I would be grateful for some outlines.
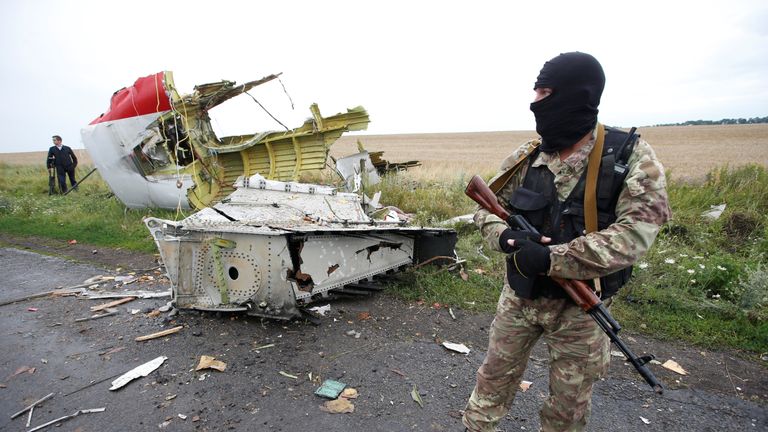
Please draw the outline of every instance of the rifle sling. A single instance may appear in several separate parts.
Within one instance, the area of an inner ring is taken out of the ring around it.
[[[589,156],[587,170],[584,199],[584,213],[586,233],[596,232],[598,228],[597,205],[597,180],[599,175],[605,135],[605,129],[602,123],[597,123],[597,135],[595,144]],[[600,297],[601,291],[600,278],[594,278],[594,284],[597,296]]]

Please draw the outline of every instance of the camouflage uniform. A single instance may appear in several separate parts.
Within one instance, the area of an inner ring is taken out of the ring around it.
[[[495,426],[508,412],[522,377],[531,349],[542,335],[548,344],[550,365],[550,394],[540,413],[542,431],[578,431],[584,429],[590,412],[592,384],[607,372],[609,360],[609,340],[592,319],[569,299],[538,298],[530,300],[517,297],[506,281],[490,331],[488,353],[477,373],[477,382],[466,408],[462,423],[471,431],[493,431]],[[640,138],[628,162],[629,171],[615,207],[617,220],[605,229],[582,236],[564,244],[550,246],[551,265],[547,275],[563,278],[585,280],[606,275],[631,265],[645,253],[655,239],[660,227],[670,216],[664,171],[649,144]],[[594,131],[592,139],[561,162],[558,153],[548,154],[541,151],[532,166],[545,165],[552,171],[559,199],[564,200],[571,192],[586,168],[588,156],[595,143]],[[473,217],[488,246],[500,252],[499,237],[507,227],[503,220],[481,208]],[[506,203],[514,190],[521,185],[527,170],[527,163],[523,166],[497,194],[501,203]],[[500,175],[536,148],[532,141],[523,145],[502,163]]]

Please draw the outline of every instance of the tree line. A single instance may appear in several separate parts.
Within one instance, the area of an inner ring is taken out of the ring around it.
[[[676,123],[656,124],[652,126],[677,126],[700,125],[720,125],[743,124],[749,124],[768,123],[768,116],[763,117],[741,118],[733,118],[717,120],[691,120],[680,123]]]

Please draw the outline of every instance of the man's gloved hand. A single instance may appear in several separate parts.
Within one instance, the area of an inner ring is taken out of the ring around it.
[[[519,243],[516,241],[523,240],[531,240],[535,242],[539,241],[541,238],[527,231],[520,231],[507,228],[501,234],[499,238],[499,245],[504,253],[510,254],[519,250]],[[508,240],[514,240],[515,245],[510,245]]]
[[[532,277],[539,274],[546,273],[549,269],[551,263],[550,252],[549,248],[535,241],[526,239],[514,240],[514,246],[517,250],[511,257],[516,271],[525,277]],[[550,239],[542,236],[542,239],[547,239],[546,243]]]

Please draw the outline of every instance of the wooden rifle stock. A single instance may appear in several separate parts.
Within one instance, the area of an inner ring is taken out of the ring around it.
[[[570,298],[581,308],[592,317],[609,338],[622,352],[649,385],[660,395],[663,391],[662,385],[645,364],[654,358],[652,355],[640,357],[636,356],[631,350],[618,336],[621,327],[610,314],[601,301],[588,285],[584,282],[579,280],[564,279],[550,276],[550,278],[560,285]],[[528,231],[536,235],[542,235],[521,216],[517,215],[512,215],[503,207],[499,203],[494,193],[479,176],[474,175],[465,189],[465,194],[486,210],[502,219],[511,227]]]

